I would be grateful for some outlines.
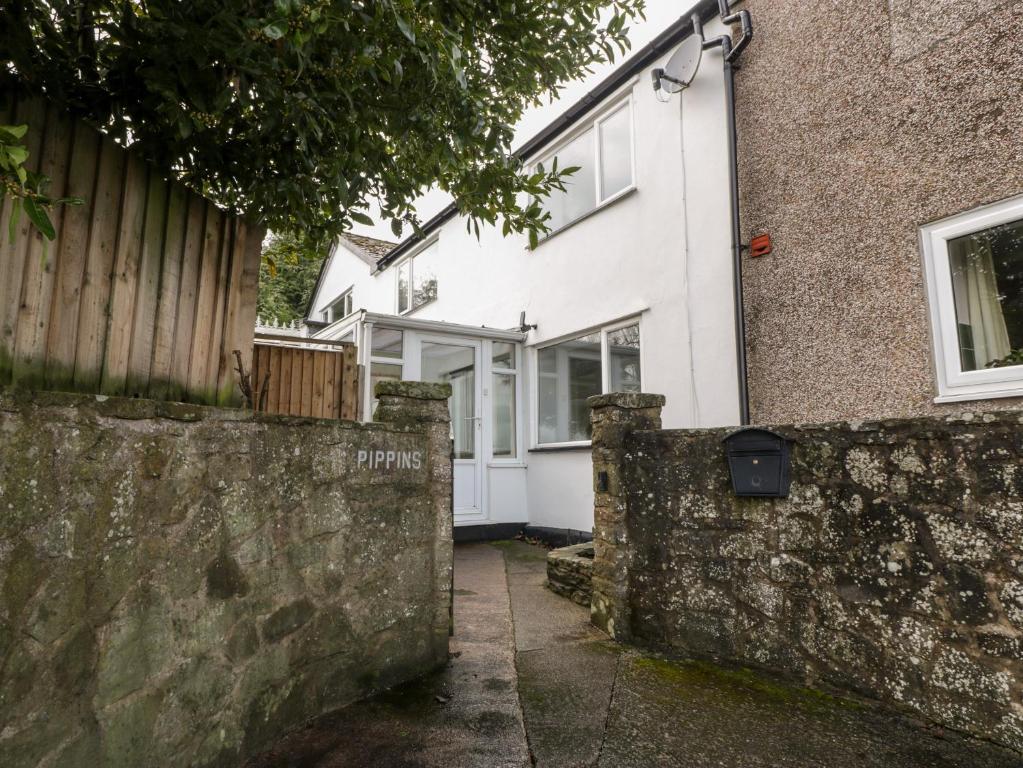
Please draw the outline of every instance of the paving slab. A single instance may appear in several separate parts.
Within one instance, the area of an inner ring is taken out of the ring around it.
[[[673,663],[628,650],[622,654],[602,755],[597,765],[606,768],[894,768],[1021,768],[1022,758],[986,744],[951,733],[925,730],[921,725],[861,703],[789,685],[744,669],[732,669],[699,662]]]
[[[538,768],[578,768],[595,765],[603,740],[620,648],[590,623],[588,610],[546,589],[546,549],[519,542],[502,542],[496,545],[504,551],[515,630],[516,661],[519,691],[531,754]]]
[[[455,546],[455,632],[450,663],[436,674],[320,719],[278,743],[272,751],[247,765],[255,768],[557,768],[1023,768],[1022,756],[951,732],[930,729],[870,705],[795,686],[756,672],[695,661],[670,660],[613,642],[589,624],[588,611],[545,588],[545,549],[520,542]]]
[[[247,768],[490,768],[526,768],[530,763],[516,685],[512,622],[502,552],[487,545],[461,545],[456,548],[455,587],[455,634],[450,643],[451,659],[446,669],[318,720],[280,741],[270,752],[248,763]]]
[[[695,661],[668,660],[612,642],[588,623],[588,611],[545,589],[545,550],[520,542],[501,543],[505,555],[515,632],[519,690],[531,752],[540,768],[877,768],[1023,768],[1021,756],[947,731],[934,731],[870,705],[795,686],[752,671]]]

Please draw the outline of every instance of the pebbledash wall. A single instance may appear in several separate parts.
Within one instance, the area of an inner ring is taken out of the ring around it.
[[[920,240],[923,225],[1023,194],[1023,57],[1011,42],[1023,37],[1023,18],[1018,0],[865,0],[840,4],[798,0],[744,0],[757,30],[736,77],[743,240],[763,231],[773,235],[774,253],[744,262],[744,278],[752,417],[756,423],[812,422],[956,412],[964,406],[934,404],[937,388]],[[1020,408],[1023,400],[1002,399],[974,408]]]
[[[304,720],[434,668],[446,662],[452,561],[447,386],[393,383],[380,391],[380,423],[369,424],[256,415],[246,411],[78,395],[0,393],[0,766],[234,766]]]
[[[855,691],[939,723],[1023,751],[1023,410],[867,422],[781,427],[777,430],[792,441],[792,488],[788,499],[738,498],[732,492],[722,441],[728,430],[659,430],[661,397],[652,395],[608,395],[593,399],[596,511],[593,620],[617,638],[664,650],[761,666],[792,675],[809,684],[825,684]]]

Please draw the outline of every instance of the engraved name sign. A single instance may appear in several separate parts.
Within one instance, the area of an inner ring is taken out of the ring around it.
[[[360,449],[357,453],[357,465],[359,469],[381,470],[385,471],[392,470],[419,470],[423,465],[423,452],[418,450],[365,449]]]

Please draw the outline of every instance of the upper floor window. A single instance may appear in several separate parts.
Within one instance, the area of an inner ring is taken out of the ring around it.
[[[640,337],[640,324],[634,320],[628,323],[605,328],[537,350],[537,443],[541,445],[588,441],[591,435],[590,414],[587,398],[605,392],[641,392]]]
[[[434,265],[438,248],[436,241],[399,264],[397,268],[397,310],[399,314],[409,313],[436,299],[438,294],[438,285]]]
[[[565,179],[565,192],[555,191],[543,202],[551,217],[548,223],[552,231],[566,226],[634,186],[634,174],[631,101],[627,100],[597,118],[584,130],[542,161],[539,166],[549,169],[556,157],[558,168],[579,167],[577,171]]]
[[[934,335],[940,400],[961,400],[1023,395],[1023,197],[963,214],[924,228],[923,244]]]
[[[353,289],[348,289],[321,311],[321,319],[323,322],[330,323],[347,316],[353,312]]]

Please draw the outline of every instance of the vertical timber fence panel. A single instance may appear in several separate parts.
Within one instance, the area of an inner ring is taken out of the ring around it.
[[[358,367],[356,363],[356,347],[350,344],[332,343],[333,349],[313,349],[309,347],[256,342],[253,349],[252,374],[253,397],[257,410],[274,414],[331,419],[357,420],[358,416]]]
[[[141,158],[44,99],[0,93],[0,123],[29,125],[24,142],[30,153],[25,167],[50,177],[48,194],[83,197],[84,205],[56,207],[51,213],[57,239],[46,242],[22,213],[11,241],[7,231],[17,201],[5,196],[0,205],[0,384],[225,405],[241,405],[233,350],[241,351],[245,367],[249,367],[256,313],[256,294],[263,228],[227,213],[145,163]]]

